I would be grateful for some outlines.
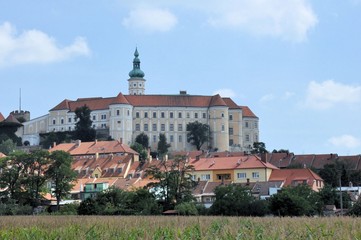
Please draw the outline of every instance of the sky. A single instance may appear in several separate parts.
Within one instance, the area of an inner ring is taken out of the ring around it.
[[[301,0],[199,0],[195,1],[173,0],[110,0],[106,1],[84,0],[44,1],[38,0],[28,1],[22,0],[0,1],[0,111],[6,118],[11,111],[20,109],[20,88],[21,92],[21,109],[31,111],[31,119],[47,114],[49,110],[65,99],[75,100],[84,97],[113,97],[119,93],[128,94],[127,81],[132,65],[134,50],[138,47],[141,69],[145,72],[146,94],[178,94],[180,90],[186,90],[188,94],[201,95],[213,95],[218,93],[224,97],[230,97],[238,104],[248,106],[259,117],[260,139],[269,151],[283,149],[299,154],[321,154],[336,153],[340,155],[354,155],[361,153],[361,0],[333,0],[323,1]]]

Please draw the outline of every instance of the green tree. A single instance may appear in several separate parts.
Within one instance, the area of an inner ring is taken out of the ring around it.
[[[70,154],[66,152],[62,151],[55,151],[50,154],[50,163],[49,167],[46,172],[47,177],[52,180],[54,187],[53,192],[55,195],[57,202],[57,210],[59,210],[59,205],[61,198],[65,197],[69,193],[73,186],[72,182],[76,179],[76,174],[71,168],[72,158]]]
[[[226,215],[230,216],[234,215],[241,216],[250,215],[249,207],[252,202],[256,200],[254,198],[251,194],[250,189],[241,186],[236,184],[231,184],[227,185],[221,185],[217,187],[214,192],[216,200],[213,204],[210,209],[211,214],[218,215]]]
[[[269,152],[266,149],[265,143],[261,142],[254,142],[253,144],[253,148],[251,152],[252,154],[267,153]]]
[[[92,127],[92,122],[90,114],[91,114],[91,110],[85,105],[81,107],[80,107],[75,110],[75,113],[77,121],[75,126],[75,130],[74,135],[75,139],[78,139],[82,141],[87,142],[94,141],[96,136],[96,131]]]
[[[147,135],[144,133],[140,133],[140,134],[136,136],[135,141],[136,142],[142,145],[144,149],[148,149],[149,145],[149,139],[148,135]]]
[[[357,217],[361,216],[361,198],[359,198],[356,203],[352,206],[348,213],[348,215],[355,216],[359,216]]]
[[[185,202],[190,202],[194,201],[192,194],[192,190],[195,184],[191,177],[191,173],[194,169],[193,165],[188,165],[187,160],[185,156],[175,156],[174,160],[165,161],[161,161],[160,165],[154,165],[150,167],[146,170],[147,174],[151,176],[151,179],[157,180],[157,182],[148,184],[149,188],[153,189],[156,198],[162,203],[164,211],[165,210],[173,209],[175,205]]]
[[[16,143],[15,143],[10,139],[6,139],[8,140],[0,141],[0,152],[1,152],[6,155],[7,155],[12,152],[16,149]]]
[[[184,202],[175,206],[175,210],[177,211],[179,215],[184,215],[188,216],[193,215],[198,215],[198,211],[195,203],[193,202]]]
[[[49,167],[49,152],[42,150],[37,150],[27,155],[29,156],[23,160],[24,168],[22,185],[26,191],[27,195],[28,203],[33,207],[40,205],[40,200],[41,192],[43,191],[43,187],[47,179],[47,177],[45,174],[46,169]]]
[[[0,168],[2,170],[0,174],[0,187],[5,190],[1,192],[2,198],[7,202],[14,200],[19,204],[23,199],[23,190],[22,185],[24,168],[24,164],[29,155],[23,152],[17,151],[12,153],[7,157],[1,159]]]
[[[135,142],[130,146],[133,150],[134,150],[139,153],[139,156],[140,162],[144,163],[146,161],[147,157],[148,154],[146,149],[144,149],[143,145],[139,144],[141,143]]]
[[[172,147],[171,146],[167,141],[165,134],[161,133],[160,132],[159,137],[158,148],[157,148],[159,156],[160,156],[160,159],[163,159],[164,155],[168,153],[168,148]]]
[[[270,209],[273,214],[279,216],[311,216],[317,214],[321,214],[324,205],[323,204],[318,193],[313,191],[308,185],[303,184],[295,187],[288,187],[284,188],[276,194],[271,196],[269,200],[270,202]]]
[[[191,122],[187,124],[186,128],[187,132],[187,142],[190,143],[195,146],[197,150],[200,150],[203,144],[209,142],[210,140],[210,129],[209,125],[201,123],[197,121],[193,122]]]

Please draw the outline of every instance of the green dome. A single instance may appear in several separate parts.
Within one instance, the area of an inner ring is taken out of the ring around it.
[[[139,54],[137,50],[137,47],[134,54],[135,57],[133,61],[133,69],[129,72],[129,76],[132,78],[142,78],[146,75],[144,73],[140,68],[140,62],[139,57],[138,59]]]

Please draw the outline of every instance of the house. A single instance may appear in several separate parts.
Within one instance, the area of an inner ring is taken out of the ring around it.
[[[302,169],[279,169],[273,170],[268,180],[270,182],[278,182],[282,181],[283,183],[282,187],[295,186],[302,184],[304,184],[308,185],[311,189],[318,192],[318,191],[324,187],[324,183],[323,179],[311,170],[308,168],[304,168]]]
[[[278,168],[271,164],[263,161],[256,155],[247,155],[245,156],[214,157],[206,158],[199,158],[193,159],[188,163],[194,166],[194,170],[192,173],[194,180],[200,180],[204,181],[217,182],[230,181],[236,183],[242,183],[262,181],[268,181],[269,178],[273,170],[278,169]]]
[[[185,91],[181,91],[177,94],[160,95],[162,94],[147,95],[145,89],[146,79],[144,79],[145,74],[140,68],[139,54],[137,49],[134,54],[133,67],[129,74],[127,95],[120,92],[115,96],[105,98],[101,97],[81,98],[74,100],[65,99],[55,106],[44,116],[25,122],[21,138],[34,146],[40,143],[39,133],[73,131],[76,123],[75,114],[76,108],[86,105],[91,109],[91,119],[95,130],[104,132],[113,139],[122,139],[129,146],[141,132],[149,136],[151,149],[156,150],[160,131],[165,134],[171,146],[170,151],[192,151],[195,147],[188,143],[186,127],[188,123],[197,121],[209,125],[211,130],[211,142],[203,147],[206,151],[210,146],[221,151],[250,151],[254,142],[259,142],[259,119],[248,106],[243,106],[236,103],[230,98],[222,97],[218,94],[205,96],[189,94]]]

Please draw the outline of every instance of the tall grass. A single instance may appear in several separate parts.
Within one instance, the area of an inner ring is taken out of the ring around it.
[[[92,239],[168,239],[187,239],[191,240],[210,239],[323,239],[361,239],[361,220],[357,218],[346,217],[324,218],[260,218],[238,217],[205,217],[151,216],[147,217],[143,216],[139,217],[135,216],[14,216],[8,217],[2,216],[0,219],[0,239]]]

